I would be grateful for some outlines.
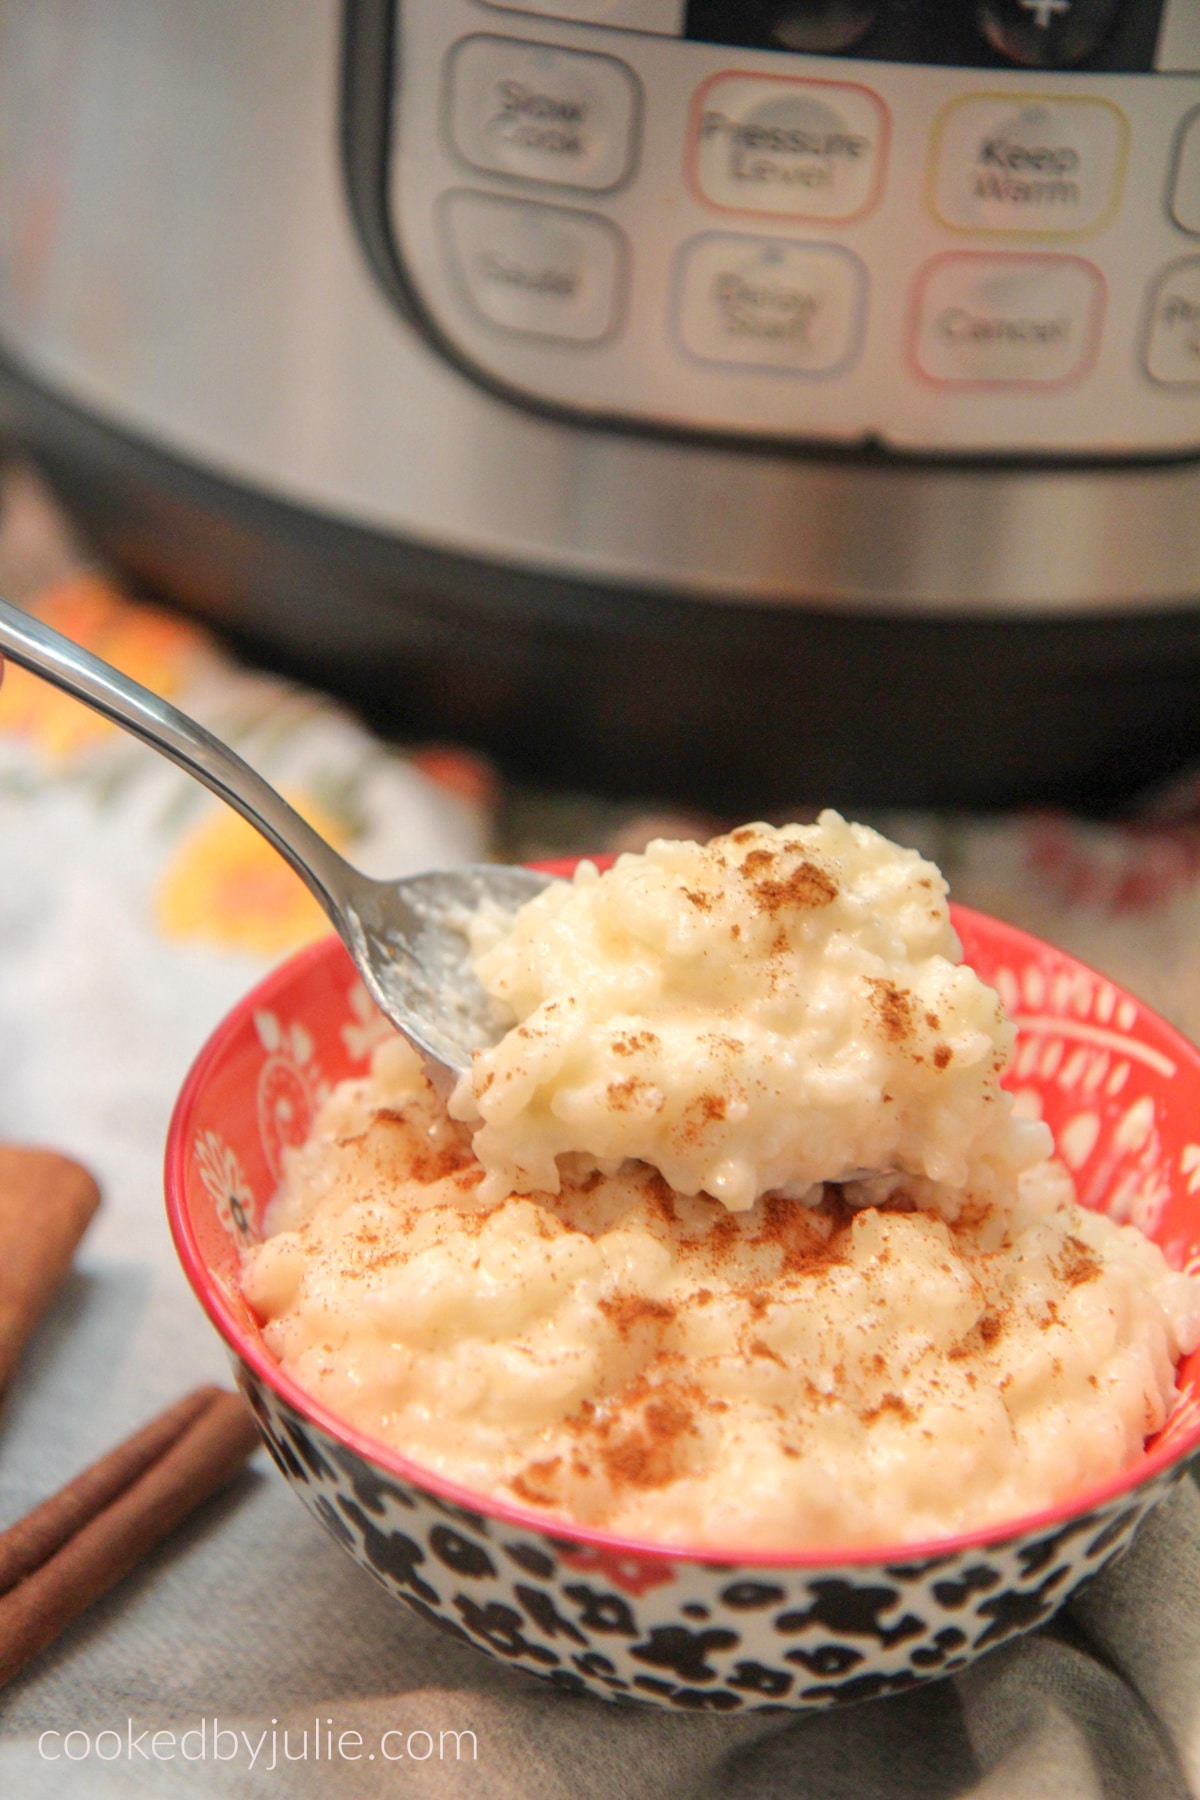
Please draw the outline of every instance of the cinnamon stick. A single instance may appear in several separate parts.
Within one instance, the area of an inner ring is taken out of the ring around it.
[[[53,1555],[0,1598],[0,1685],[7,1681],[59,1635],[68,1624],[141,1562],[183,1519],[230,1481],[259,1441],[251,1413],[239,1396],[217,1389],[187,1427],[143,1473],[84,1524]],[[134,1439],[120,1448],[128,1453]]]
[[[0,1535],[0,1596],[54,1555],[68,1539],[134,1483],[180,1438],[221,1390],[213,1385],[195,1390],[81,1473]]]
[[[7,1386],[21,1350],[71,1264],[74,1252],[100,1201],[99,1189],[91,1175],[80,1165],[56,1153],[40,1149],[0,1146],[0,1394]]]

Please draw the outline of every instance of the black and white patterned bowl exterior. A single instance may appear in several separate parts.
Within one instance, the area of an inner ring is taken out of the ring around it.
[[[623,1544],[500,1501],[468,1495],[335,1420],[277,1365],[240,1290],[241,1255],[258,1237],[289,1146],[303,1142],[323,1095],[343,1076],[363,1073],[382,1026],[340,944],[329,939],[285,963],[230,1014],[196,1061],[176,1108],[167,1155],[168,1210],[179,1254],[196,1292],[227,1343],[276,1463],[312,1511],[368,1573],[414,1611],[460,1639],[575,1692],[691,1710],[818,1707],[902,1689],[963,1667],[976,1655],[1047,1619],[1078,1585],[1121,1553],[1142,1518],[1200,1447],[1200,1351],[1182,1361],[1175,1412],[1137,1465],[1078,1499],[1008,1527],[922,1548],[717,1558],[706,1552]],[[999,988],[1019,1027],[1013,1085],[1052,1125],[1084,1201],[1137,1224],[1161,1244],[1174,1266],[1200,1271],[1200,1054],[1153,1014],[1062,953],[995,921],[953,909],[969,960]]]
[[[929,1559],[805,1569],[624,1555],[563,1535],[527,1530],[457,1506],[401,1481],[306,1421],[241,1362],[235,1368],[275,1463],[314,1515],[378,1583],[437,1628],[568,1690],[623,1703],[643,1701],[688,1711],[818,1708],[902,1690],[962,1668],[982,1652],[1048,1619],[1076,1588],[1123,1553],[1142,1517],[1183,1473],[1182,1464],[1120,1499],[1038,1537],[1022,1536]]]

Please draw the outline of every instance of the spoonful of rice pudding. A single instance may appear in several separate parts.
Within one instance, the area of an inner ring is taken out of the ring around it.
[[[740,1212],[768,1191],[799,1200],[828,1181],[849,1184],[859,1202],[878,1201],[906,1175],[962,1187],[969,1171],[1006,1180],[1051,1153],[1048,1127],[1015,1116],[998,1080],[1012,1053],[1014,1034],[997,996],[967,964],[949,918],[946,883],[933,863],[828,810],[813,825],[749,825],[705,844],[660,840],[603,873],[587,861],[512,912],[485,901],[468,924],[473,967],[484,990],[512,1022],[498,1042],[479,1050],[451,1096],[450,1113],[471,1126],[487,1194],[560,1190],[560,1165],[612,1174],[629,1157],[654,1166],[677,1194],[707,1195]]]

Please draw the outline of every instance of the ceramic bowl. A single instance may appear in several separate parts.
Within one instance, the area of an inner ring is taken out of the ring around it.
[[[362,1073],[383,1027],[339,942],[331,938],[290,959],[233,1010],[199,1055],[175,1108],[165,1178],[172,1230],[188,1278],[228,1347],[273,1459],[303,1501],[363,1568],[405,1605],[442,1630],[570,1691],[688,1710],[816,1708],[903,1689],[962,1667],[975,1656],[1047,1619],[1082,1582],[1115,1559],[1200,1443],[1200,1351],[1181,1365],[1181,1397],[1168,1423],[1129,1471],[1039,1514],[950,1539],[880,1548],[739,1554],[638,1542],[549,1522],[535,1512],[458,1487],[349,1427],[304,1393],[275,1363],[239,1291],[239,1254],[256,1235],[289,1146],[303,1142],[320,1099],[339,1078]],[[1129,995],[1052,947],[979,914],[953,909],[968,960],[999,990],[1019,1030],[1010,1087],[1052,1126],[1084,1203],[1135,1223],[1160,1243],[1174,1267],[1200,1266],[1200,1053]]]

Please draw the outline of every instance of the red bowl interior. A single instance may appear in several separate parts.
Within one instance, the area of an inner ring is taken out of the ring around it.
[[[229,1347],[299,1413],[376,1465],[451,1502],[627,1558],[748,1562],[777,1568],[903,1561],[1046,1530],[1130,1490],[1188,1455],[1200,1442],[1200,1350],[1184,1359],[1179,1372],[1180,1399],[1170,1419],[1133,1468],[1042,1513],[930,1544],[780,1552],[693,1549],[637,1542],[558,1521],[457,1486],[343,1423],[296,1385],[276,1364],[239,1289],[239,1249],[254,1235],[277,1184],[285,1148],[303,1142],[322,1096],[342,1077],[363,1074],[381,1024],[340,941],[331,937],[299,953],[271,974],[230,1013],[202,1050],[183,1087],[172,1120],[166,1154],[167,1207],[177,1250],[194,1290]],[[1006,1084],[1050,1124],[1083,1203],[1138,1225],[1160,1244],[1173,1267],[1200,1270],[1200,1052],[1156,1015],[1097,973],[1028,934],[971,910],[951,909],[969,963],[999,991],[1017,1026],[1017,1052]]]

